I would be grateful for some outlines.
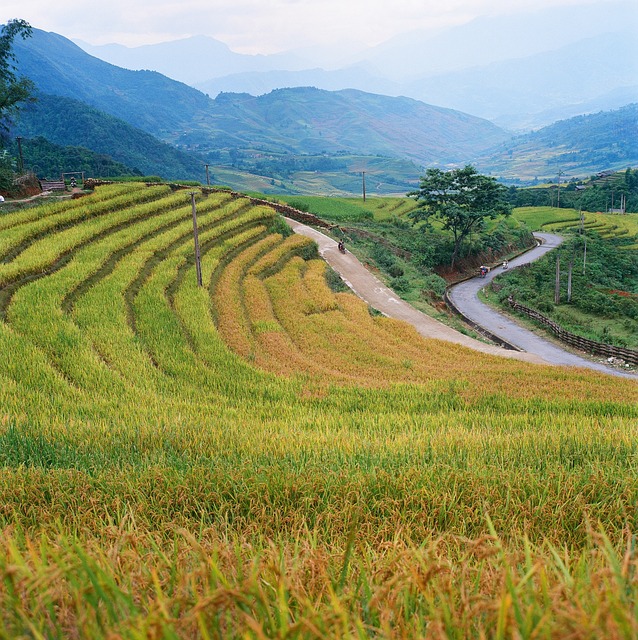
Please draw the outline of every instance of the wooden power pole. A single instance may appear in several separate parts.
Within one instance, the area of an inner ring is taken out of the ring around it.
[[[571,302],[572,294],[572,275],[573,263],[573,259],[569,261],[568,270],[568,277],[567,298],[567,302],[570,303]]]
[[[24,163],[22,147],[22,137],[18,135],[16,139],[17,141],[19,156],[19,171],[21,175],[24,173]]]
[[[367,201],[366,200],[366,192],[365,175],[365,171],[362,171],[362,184],[363,202]]]
[[[197,280],[198,286],[202,287],[202,281],[201,260],[199,242],[198,237],[197,220],[196,213],[195,192],[191,192],[192,215],[193,219],[194,244],[195,248],[195,257]]]
[[[560,302],[560,256],[557,252],[556,263],[556,268],[555,291],[554,302],[557,306]]]
[[[587,237],[585,233],[584,235],[584,245],[583,266],[583,275],[587,274],[586,273],[586,267],[587,247]]]

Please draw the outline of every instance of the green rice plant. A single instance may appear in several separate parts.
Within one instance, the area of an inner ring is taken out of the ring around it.
[[[269,234],[275,211],[229,195],[196,196],[203,286],[196,282],[190,196],[165,192],[153,200],[56,227],[2,264],[5,315],[0,323],[0,637],[430,637],[636,637],[635,505],[637,498],[638,389],[635,382],[581,370],[535,366],[420,337],[412,327],[387,318],[370,316],[366,305],[350,293],[332,293],[325,283],[323,262],[306,254],[306,240]],[[28,216],[0,234],[36,220]]]

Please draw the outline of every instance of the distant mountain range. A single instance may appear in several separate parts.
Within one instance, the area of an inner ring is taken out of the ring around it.
[[[486,118],[506,128],[530,130],[557,121],[556,113],[563,118],[599,110],[617,108],[638,100],[638,45],[634,32],[618,31],[586,39],[529,57],[496,62],[486,66],[469,68],[436,76],[423,77],[409,83],[406,93],[436,104],[442,104]]]
[[[88,53],[128,69],[154,69],[168,76],[187,83],[214,97],[222,91],[260,95],[278,88],[308,86],[331,90],[351,88],[393,96],[405,96],[487,118],[508,129],[527,130],[550,124],[557,119],[604,109],[613,109],[638,100],[638,3],[632,0],[545,8],[501,16],[487,16],[463,25],[442,30],[416,31],[393,38],[373,48],[363,49],[336,60],[334,52],[315,48],[311,51],[298,50],[267,56],[255,56],[233,53],[224,43],[202,36],[136,48],[108,45],[97,47],[81,43]]]
[[[527,137],[512,138],[511,134],[485,119],[405,97],[392,97],[350,89],[331,91],[310,87],[281,88],[256,97],[247,93],[220,93],[214,100],[190,86],[153,71],[128,71],[93,57],[62,36],[34,29],[33,38],[14,43],[20,73],[33,79],[41,95],[38,102],[24,111],[12,134],[27,137],[43,136],[55,144],[89,148],[143,173],[158,174],[170,179],[204,179],[204,163],[227,185],[273,192],[353,193],[360,189],[360,172],[367,171],[378,192],[404,193],[414,186],[425,166],[455,166],[471,163],[494,175],[528,179],[553,176],[564,164],[574,174],[638,164],[636,146],[624,142],[638,139],[635,115],[631,108],[594,118],[577,118],[554,124]],[[619,96],[632,95],[630,87],[614,89]]]
[[[606,168],[622,169],[638,165],[638,104],[633,104],[614,111],[579,116],[558,122],[534,132],[514,138],[500,145],[476,161],[477,167],[507,179],[532,180],[539,177],[555,177],[560,170],[564,175],[563,180],[590,175]]]
[[[67,97],[86,103],[166,141],[188,150],[196,150],[203,154],[229,148],[299,154],[344,153],[406,157],[420,163],[441,164],[461,162],[506,139],[509,134],[488,121],[456,111],[433,106],[408,98],[395,98],[351,90],[332,92],[310,88],[281,89],[259,97],[243,94],[221,94],[214,100],[193,88],[155,72],[125,70],[91,56],[62,36],[34,29],[33,37],[15,44],[19,72],[32,79],[43,94]]]

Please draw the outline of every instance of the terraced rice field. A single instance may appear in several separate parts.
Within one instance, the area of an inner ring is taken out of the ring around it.
[[[638,385],[589,372],[535,366],[490,356],[420,337],[407,325],[372,315],[352,294],[335,294],[325,285],[324,264],[306,238],[277,235],[274,210],[226,193],[196,194],[204,287],[196,284],[189,192],[141,185],[103,186],[85,198],[0,216],[0,637],[206,638],[263,637],[637,637],[638,577],[634,535],[638,528]]]
[[[514,216],[517,220],[525,222],[533,231],[540,230],[556,233],[580,230],[581,226],[580,212],[573,209],[561,209],[550,207],[522,207],[514,210]],[[586,230],[593,231],[604,237],[625,237],[638,241],[638,214],[616,214],[583,212],[584,218],[582,225]],[[637,248],[638,244],[627,245],[628,248]]]

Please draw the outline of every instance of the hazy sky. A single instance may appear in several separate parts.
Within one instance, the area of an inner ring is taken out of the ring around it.
[[[272,53],[308,45],[353,42],[369,45],[375,45],[403,32],[417,29],[442,27],[461,24],[479,16],[518,12],[552,6],[585,4],[588,0],[174,0],[2,0],[0,8],[0,24],[12,18],[23,18],[36,28],[55,32],[71,39],[78,39],[97,45],[115,42],[129,46],[149,44],[196,35],[206,35],[222,41],[235,51],[243,53]],[[592,5],[614,0],[592,0]]]

